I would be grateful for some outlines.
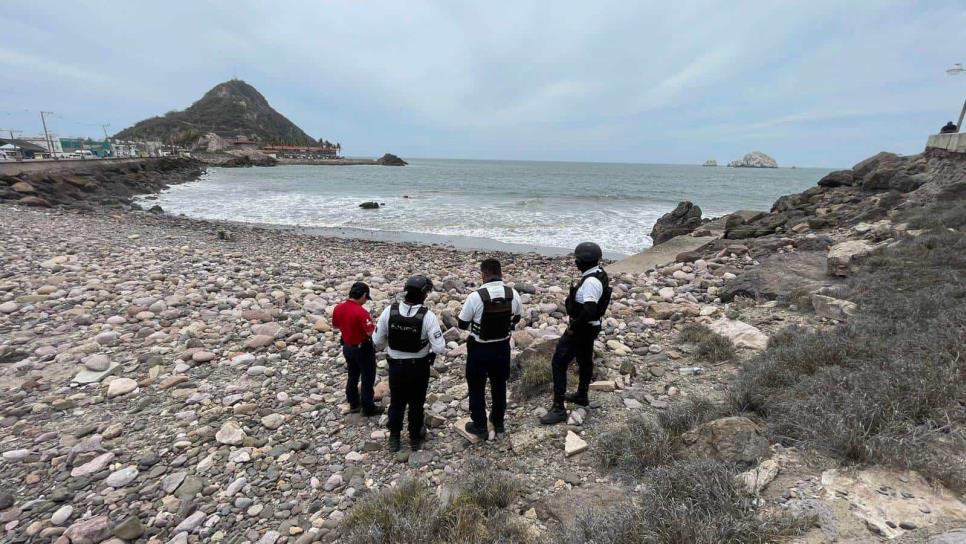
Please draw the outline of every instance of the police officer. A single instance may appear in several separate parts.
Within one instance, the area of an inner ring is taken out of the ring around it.
[[[488,378],[490,383],[492,405],[489,418],[497,433],[505,433],[504,418],[506,407],[506,388],[510,367],[510,336],[512,330],[522,317],[522,306],[519,294],[503,282],[500,262],[495,259],[487,259],[481,262],[480,269],[483,283],[481,288],[468,296],[458,317],[458,327],[469,332],[467,351],[466,378],[468,388],[471,419],[465,426],[466,431],[486,439],[488,435],[485,399],[485,387]]]
[[[569,326],[558,342],[552,361],[554,401],[550,411],[540,419],[542,424],[550,425],[566,421],[568,416],[564,403],[566,401],[584,406],[589,405],[588,391],[593,372],[594,342],[601,329],[601,320],[610,301],[611,291],[607,274],[599,265],[603,252],[596,243],[584,242],[577,246],[574,252],[576,266],[582,273],[580,281],[571,287],[566,303],[566,308],[569,318]],[[576,393],[567,395],[567,367],[576,358],[578,366],[579,381]]]
[[[446,347],[437,317],[422,304],[433,289],[433,283],[425,276],[417,275],[408,279],[404,287],[405,295],[403,302],[395,302],[385,309],[379,318],[373,340],[376,347],[381,349],[388,344],[390,403],[388,411],[389,447],[390,451],[399,451],[404,414],[408,406],[408,428],[412,450],[416,451],[420,449],[426,434],[424,426],[424,407],[430,375],[430,368],[437,354],[445,354]]]

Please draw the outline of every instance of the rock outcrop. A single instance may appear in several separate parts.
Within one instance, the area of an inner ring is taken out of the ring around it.
[[[62,171],[25,173],[14,176],[0,176],[0,201],[11,201],[24,206],[45,207],[55,206],[88,207],[93,205],[130,206],[135,195],[156,193],[169,186],[197,179],[204,172],[204,164],[197,160],[185,158],[160,158],[120,164],[107,162],[99,163],[82,171]]]
[[[741,159],[732,161],[727,165],[731,167],[760,168],[777,168],[778,166],[777,162],[771,157],[764,153],[758,151],[754,151],[747,154]]]
[[[702,225],[702,213],[700,207],[689,201],[684,201],[679,203],[674,210],[662,216],[655,224],[650,234],[654,245],[662,243],[676,236],[689,234]]]
[[[381,165],[388,166],[406,166],[408,163],[399,157],[395,155],[390,153],[386,153],[379,159],[376,162]]]
[[[682,444],[684,456],[690,458],[709,459],[754,466],[759,460],[770,456],[769,444],[761,428],[748,418],[737,416],[718,419],[704,424],[683,434],[680,439]]]

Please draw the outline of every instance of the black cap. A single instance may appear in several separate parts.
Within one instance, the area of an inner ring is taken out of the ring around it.
[[[574,254],[576,260],[586,263],[596,263],[600,261],[602,257],[602,250],[598,244],[591,242],[582,242],[575,247]]]

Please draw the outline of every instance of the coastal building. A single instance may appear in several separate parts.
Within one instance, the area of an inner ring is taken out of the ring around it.
[[[318,160],[338,158],[341,147],[337,145],[317,146],[300,146],[270,145],[262,146],[261,151],[266,154],[281,159]]]
[[[226,142],[229,146],[241,149],[249,149],[254,150],[258,149],[259,145],[258,138],[241,135],[234,138],[227,139]]]
[[[74,154],[89,157],[105,158],[114,156],[114,152],[110,143],[106,141],[96,141],[89,138],[59,138],[64,154]]]

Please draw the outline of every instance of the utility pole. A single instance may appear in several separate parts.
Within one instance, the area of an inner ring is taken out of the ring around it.
[[[43,126],[46,140],[51,155],[56,161],[57,159],[54,149],[53,143],[49,135],[46,124],[45,120],[45,116],[54,113],[50,112],[40,111]]]

